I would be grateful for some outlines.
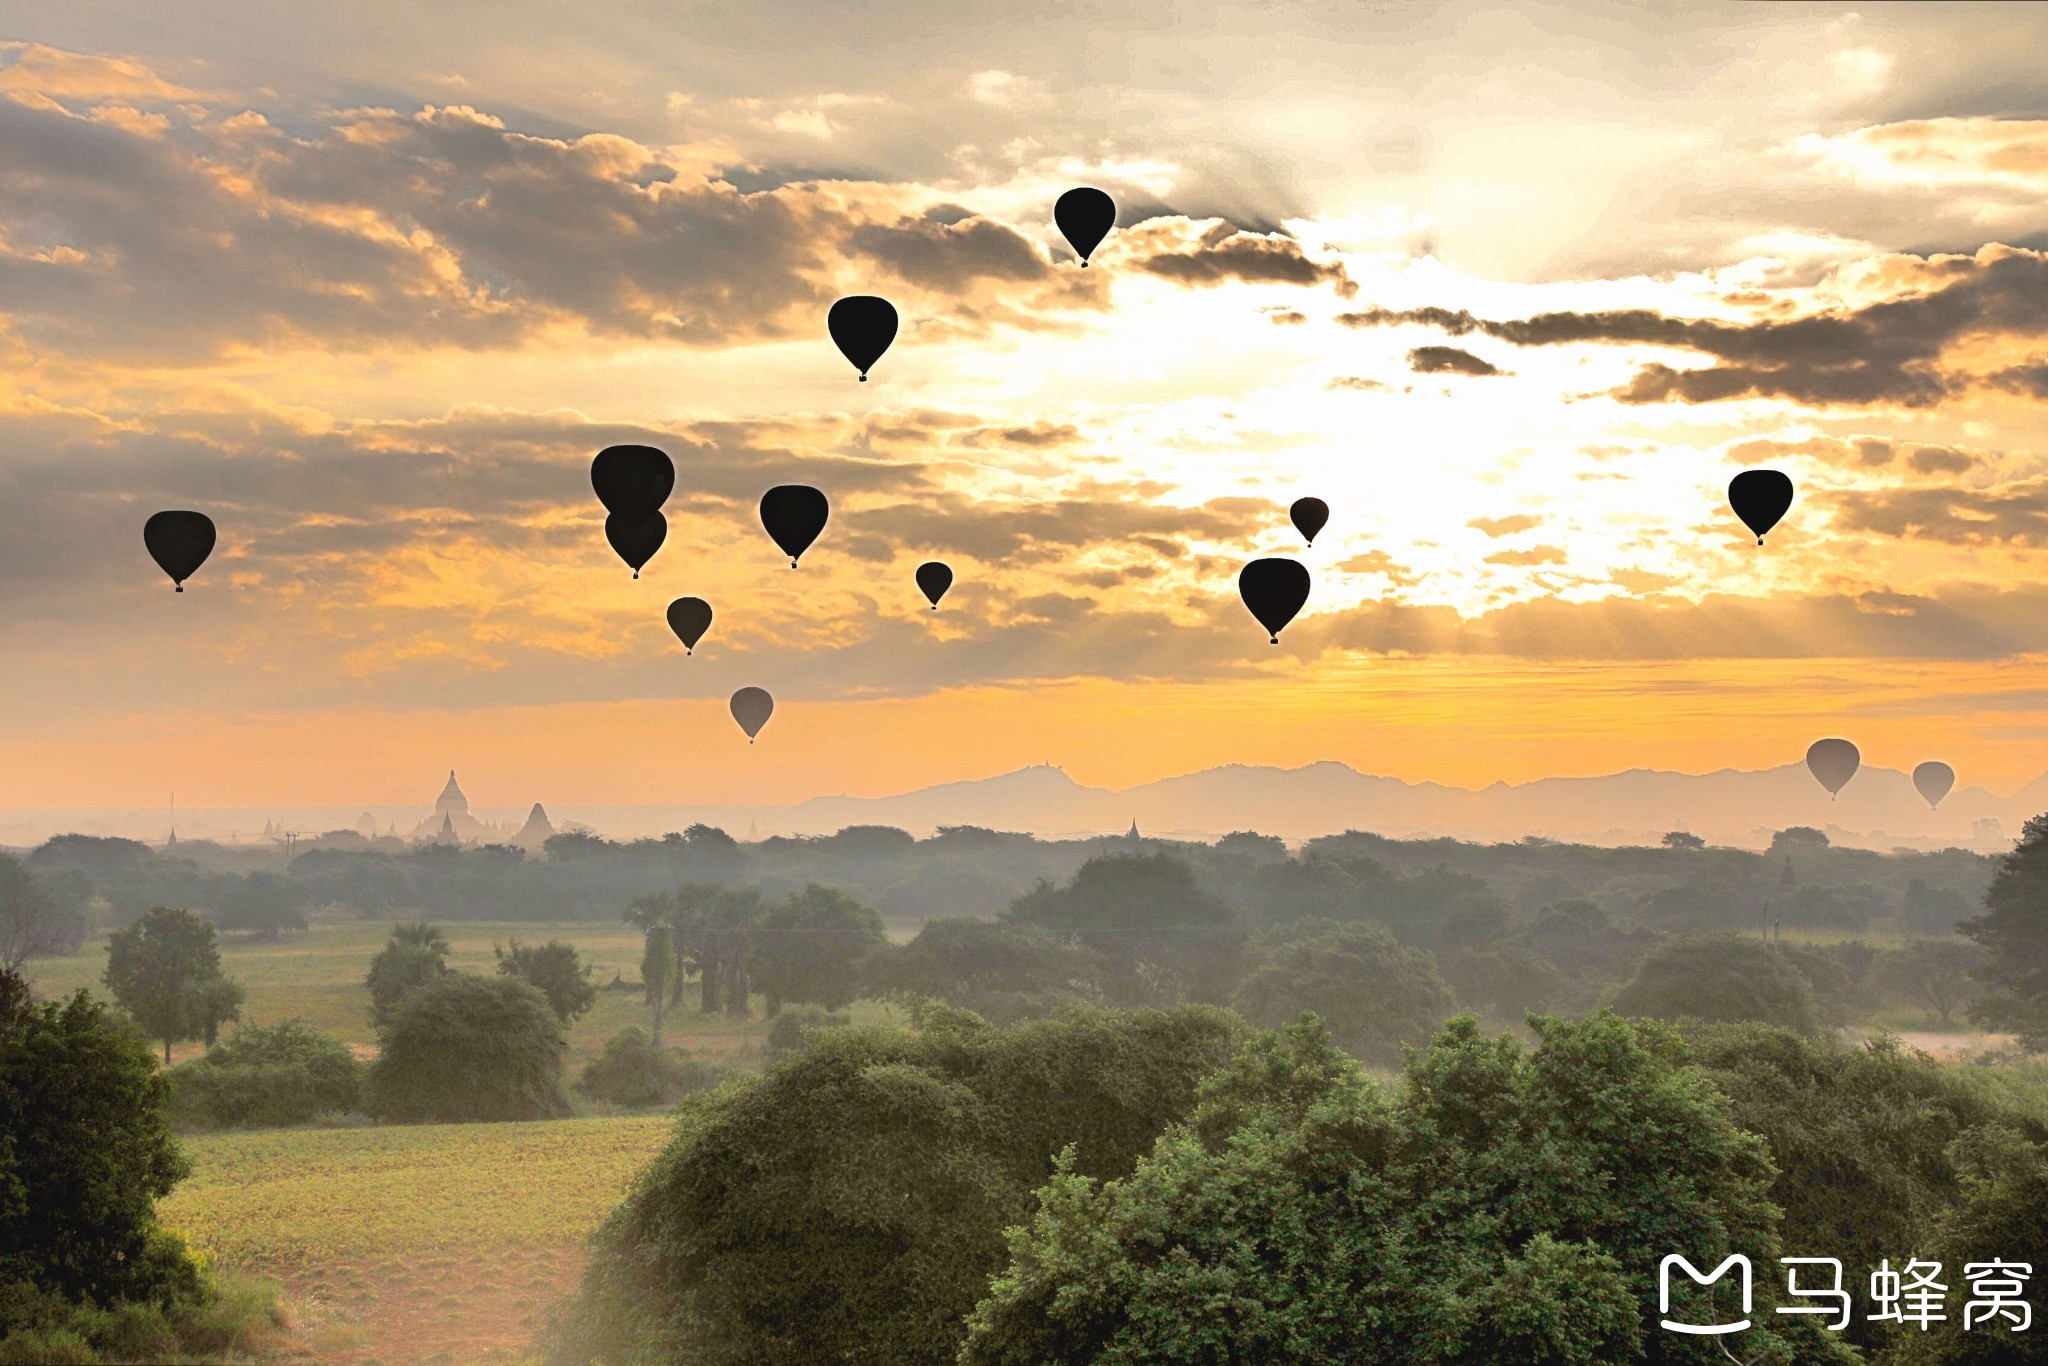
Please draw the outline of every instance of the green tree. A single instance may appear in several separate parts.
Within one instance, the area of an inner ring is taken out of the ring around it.
[[[685,1101],[675,1137],[596,1237],[578,1310],[559,1350],[562,1360],[674,1360],[709,1366],[777,1362],[868,1362],[928,1366],[953,1362],[966,1314],[1002,1260],[1004,1227],[1028,1213],[1030,1192],[1051,1171],[1051,1155],[1071,1145],[1073,1170],[1102,1177],[1124,1173],[1192,1100],[1197,1079],[1225,1059],[1237,1024],[1221,1011],[1187,1006],[1172,1011],[1088,1012],[997,1029],[949,1007],[927,1015],[923,1032],[855,1027],[814,1033],[806,1050],[761,1077]]]
[[[677,923],[681,910],[677,896],[667,893],[653,893],[634,898],[625,913],[625,920],[643,931],[644,939],[640,970],[644,1002],[652,1010],[651,1047],[660,1050],[665,1010],[680,1001],[691,958],[682,944],[683,934]],[[707,968],[704,989],[708,991],[715,985]],[[691,890],[687,885],[683,892],[686,900],[690,898]]]
[[[2027,820],[2021,839],[2002,860],[1984,897],[1984,913],[1959,925],[1958,930],[1986,950],[1990,959],[1983,972],[1988,991],[1972,1010],[1972,1017],[1989,1027],[2014,1032],[2025,1047],[2048,1052],[2048,814]]]
[[[684,1049],[654,1045],[646,1032],[633,1025],[609,1039],[601,1055],[587,1064],[575,1088],[594,1100],[632,1108],[669,1104],[686,1094],[718,1085],[733,1074],[727,1069],[689,1058]]]
[[[1238,938],[1228,905],[1198,885],[1188,864],[1163,853],[1143,856],[1109,855],[1089,859],[1064,888],[1045,881],[1015,901],[1003,917],[1008,923],[1051,931],[1098,952],[1105,965],[1105,990],[1125,1003],[1162,1003],[1184,998],[1216,999],[1226,994]]]
[[[6,973],[5,1007],[0,1012],[0,1337],[15,1328],[13,1287],[25,1285],[73,1301],[108,1306],[120,1301],[190,1301],[200,1294],[198,1274],[179,1240],[160,1229],[153,1208],[189,1170],[164,1116],[169,1084],[155,1066],[148,1043],[82,989],[67,1002],[32,1004],[12,973]]]
[[[1095,995],[1092,954],[1045,930],[995,921],[949,917],[924,920],[917,935],[897,952],[876,960],[871,990],[933,997],[973,1011],[999,1024],[1046,1013],[1061,1005],[1084,1003]]]
[[[450,973],[409,993],[398,1005],[380,1053],[367,1074],[366,1108],[376,1118],[405,1122],[460,1122],[554,1118],[569,1113],[561,1077],[565,1041],[560,1022],[543,994],[522,979]]]
[[[210,1047],[222,1023],[240,1018],[241,987],[223,975],[214,925],[188,910],[158,906],[130,925],[109,935],[109,959],[102,978],[116,999],[140,1025],[148,1037],[164,1040],[164,1064],[168,1067],[172,1042],[203,1038]]]
[[[438,981],[450,972],[446,959],[451,950],[449,943],[437,926],[427,922],[402,922],[395,924],[387,942],[372,961],[366,980],[372,998],[371,1017],[379,1032],[388,1028],[405,998],[416,988]]]
[[[1410,1056],[1401,1090],[1390,1095],[1363,1077],[1315,1018],[1250,1041],[1231,1064],[1206,1080],[1191,1119],[1170,1129],[1128,1177],[1101,1183],[1065,1163],[1039,1194],[1035,1218],[1010,1232],[1010,1258],[970,1317],[964,1366],[1058,1362],[1380,1361],[1415,1366],[1720,1362],[1717,1344],[1659,1331],[1658,1262],[1675,1249],[1709,1266],[1736,1250],[1765,1265],[1777,1254],[1775,1212],[1765,1197],[1772,1170],[1760,1141],[1740,1131],[1666,1028],[1607,1015],[1581,1021],[1538,1020],[1533,1053],[1511,1037],[1487,1039],[1468,1017],[1452,1021],[1431,1046]],[[1744,1359],[1845,1363],[1855,1358],[1809,1324],[1776,1317],[1773,1287],[1759,1276],[1755,1327],[1741,1338]],[[1699,1311],[1680,1286],[1674,1314]]]
[[[565,1027],[588,1012],[597,1000],[597,988],[589,980],[591,969],[582,963],[576,947],[556,938],[537,946],[522,945],[514,936],[507,950],[494,945],[498,973],[523,979],[541,991]]]
[[[762,910],[751,932],[747,960],[752,987],[765,995],[768,1013],[773,1016],[784,1002],[813,1003],[835,1011],[856,998],[866,958],[887,942],[879,914],[845,893],[813,883],[793,895]]]
[[[1758,1021],[1812,1035],[1820,1025],[1812,987],[1789,956],[1755,940],[1733,936],[1712,936],[1672,943],[1649,954],[1613,1001],[1616,1009],[1624,1014],[1674,1020],[1686,1018],[1725,1022]]]
[[[1253,965],[1237,989],[1232,1005],[1253,1024],[1267,1028],[1282,1026],[1308,1009],[1322,1017],[1337,1045],[1355,1056],[1380,1065],[1399,1065],[1403,1043],[1425,1044],[1454,1009],[1454,1000],[1428,953],[1401,945],[1385,927],[1368,923],[1335,924],[1327,921],[1302,921],[1258,934],[1251,942]]]
[[[230,882],[219,897],[214,908],[214,920],[223,929],[252,931],[269,941],[277,941],[285,930],[306,930],[308,922],[299,909],[299,886],[292,880],[272,873],[252,872],[243,878]]]
[[[1967,1197],[1944,1221],[1940,1236],[1928,1254],[1950,1272],[1941,1279],[1950,1286],[1949,1317],[1928,1331],[1898,1334],[1898,1349],[1887,1360],[1915,1366],[2024,1366],[2048,1361],[2048,1331],[2044,1333],[2039,1288],[2044,1262],[2048,1262],[2048,1150],[2011,1132],[1979,1131],[1958,1140],[1950,1153],[1964,1173]],[[2031,1264],[2023,1295],[2033,1311],[2026,1331],[2017,1331],[2012,1317],[1983,1317],[1966,1328],[1964,1306],[1973,1296],[1968,1268],[1997,1262]]]
[[[84,904],[90,883],[76,870],[65,870],[48,877],[38,877],[13,855],[0,854],[0,968],[16,973],[30,958],[77,952],[85,936]]]
[[[1665,832],[1661,839],[1662,846],[1669,849],[1681,850],[1705,849],[1705,840],[1699,836],[1683,831],[1674,831]]]
[[[1956,1012],[1968,1006],[1977,996],[1989,959],[1980,947],[1960,939],[1915,940],[1882,956],[1875,972],[1882,986],[1928,1011],[1930,1022],[1949,1027]]]
[[[359,1108],[363,1068],[346,1044],[294,1017],[271,1026],[242,1025],[199,1059],[169,1070],[179,1122],[197,1128],[263,1127],[302,1124],[324,1113],[345,1113]]]

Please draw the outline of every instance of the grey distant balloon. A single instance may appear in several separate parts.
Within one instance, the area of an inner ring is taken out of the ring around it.
[[[1853,777],[1860,767],[1860,752],[1853,743],[1841,738],[1825,738],[1814,743],[1807,752],[1806,762],[1810,772],[1830,793],[1832,800]]]
[[[1913,771],[1912,778],[1915,788],[1929,804],[1931,809],[1935,809],[1954,787],[1955,773],[1951,766],[1941,761],[1928,761],[1920,764]]]
[[[751,744],[773,714],[774,701],[767,691],[758,687],[745,687],[734,693],[729,701],[732,715],[748,736]]]

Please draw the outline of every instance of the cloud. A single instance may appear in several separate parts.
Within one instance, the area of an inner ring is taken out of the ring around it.
[[[1870,281],[1894,296],[1859,307],[1788,319],[1745,322],[1673,318],[1648,309],[1545,313],[1510,322],[1481,319],[1467,311],[1428,307],[1400,311],[1376,308],[1338,315],[1338,321],[1352,328],[1420,324],[1457,336],[1477,333],[1524,346],[1594,343],[1634,344],[1693,350],[1716,359],[1704,368],[1680,370],[1659,362],[1647,363],[1614,396],[1626,403],[1707,403],[1746,398],[1780,398],[1811,406],[1891,404],[1927,408],[1977,382],[1967,374],[1942,368],[1944,357],[1955,344],[1975,338],[2032,340],[2048,334],[2048,255],[2014,248],[1989,245],[1972,256],[1886,258],[1867,270]]]
[[[1370,391],[1389,390],[1392,386],[1381,381],[1359,376],[1341,376],[1330,379],[1325,387],[1332,390]]]
[[[1527,514],[1515,514],[1498,518],[1476,518],[1465,523],[1469,527],[1480,530],[1490,538],[1499,538],[1530,529],[1541,524],[1542,518]]]
[[[1503,550],[1485,556],[1486,563],[1523,567],[1566,564],[1568,560],[1566,553],[1560,546],[1537,546],[1525,549]]]
[[[1485,360],[1459,348],[1440,346],[1424,346],[1409,350],[1408,359],[1412,369],[1419,373],[1453,373],[1471,376],[1498,376],[1505,373]]]
[[[1340,261],[1324,263],[1308,259],[1299,241],[1287,235],[1243,232],[1224,222],[1209,230],[1189,249],[1156,252],[1138,259],[1137,268],[1177,283],[1204,286],[1229,282],[1272,283],[1308,286],[1330,283],[1341,297],[1352,298],[1358,290]]]
[[[1986,490],[1939,487],[1839,491],[1832,495],[1836,527],[1842,531],[1970,546],[2001,545],[2036,547],[2048,544],[2048,481],[2032,480]]]

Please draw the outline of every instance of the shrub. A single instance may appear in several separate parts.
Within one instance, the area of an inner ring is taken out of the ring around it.
[[[560,1077],[565,1041],[560,1023],[544,996],[529,983],[515,978],[488,978],[456,973],[411,990],[399,1004],[378,1059],[369,1069],[365,1098],[368,1112],[381,1120],[454,1122],[554,1118],[570,1112]]]
[[[387,1030],[407,995],[421,986],[440,980],[450,972],[446,960],[451,946],[436,926],[426,922],[404,922],[396,924],[386,944],[373,959],[366,980],[372,998],[371,1017],[378,1031]]]
[[[195,1128],[263,1127],[309,1123],[316,1115],[352,1111],[359,1107],[363,1069],[345,1044],[293,1018],[271,1027],[244,1027],[198,1060],[170,1070],[176,1117],[181,1124]]]
[[[803,1050],[810,1032],[817,1029],[850,1024],[850,1016],[827,1011],[817,1006],[804,1005],[784,1008],[775,1018],[765,1039],[764,1052],[766,1060],[771,1064]]]
[[[578,951],[569,943],[556,939],[541,945],[522,945],[515,936],[507,950],[494,945],[498,973],[527,981],[541,991],[561,1022],[566,1026],[589,1011],[595,1004],[598,989],[589,980],[590,968],[581,963]]]
[[[587,1064],[575,1088],[593,1100],[625,1107],[644,1107],[671,1104],[685,1094],[714,1087],[731,1075],[729,1069],[688,1057],[683,1048],[654,1046],[645,1031],[634,1025],[609,1039],[601,1056]]]

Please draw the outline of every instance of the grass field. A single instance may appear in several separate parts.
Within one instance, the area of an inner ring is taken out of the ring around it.
[[[305,1350],[320,1361],[341,1363],[521,1360],[552,1302],[572,1289],[582,1266],[582,1240],[611,1209],[670,1132],[670,1120],[657,1116],[522,1123],[245,1132],[186,1139],[195,1173],[159,1206],[164,1220],[226,1267],[281,1283]]]
[[[223,934],[221,944],[224,969],[247,990],[244,1017],[262,1025],[296,1015],[366,1052],[375,1045],[364,978],[370,962],[389,934],[388,921],[322,922],[273,944]],[[644,941],[633,927],[599,922],[441,922],[452,949],[450,965],[459,971],[494,973],[493,946],[516,936],[527,943],[562,938],[575,945],[600,986],[618,977],[635,982]],[[692,998],[667,1015],[664,1038],[707,1060],[758,1067],[766,1028],[756,999],[755,1019],[746,1023],[696,1015]],[[606,1040],[631,1024],[646,1027],[651,1017],[638,992],[600,991],[596,1007],[569,1028],[569,1077],[601,1051]],[[80,955],[31,961],[30,982],[45,998],[66,995],[84,985],[103,997],[104,936],[91,940]],[[175,1062],[199,1055],[204,1048],[194,1041],[173,1047]]]

